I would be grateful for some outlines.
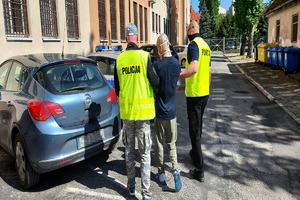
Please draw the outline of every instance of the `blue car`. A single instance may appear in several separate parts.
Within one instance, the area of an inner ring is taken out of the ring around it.
[[[114,90],[105,79],[97,67],[96,63],[92,60],[75,55],[45,54],[15,56],[8,59],[0,65],[0,145],[8,152],[15,157],[16,170],[20,185],[25,189],[31,188],[39,182],[40,174],[47,172],[81,161],[102,152],[109,152],[113,149],[119,138],[121,127],[118,100]]]

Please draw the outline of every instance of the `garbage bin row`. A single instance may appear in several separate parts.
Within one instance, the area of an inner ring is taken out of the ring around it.
[[[276,68],[283,69],[286,73],[290,73],[290,72],[294,73],[298,71],[300,71],[300,48],[290,47],[286,47],[276,46],[275,44],[267,43],[261,43],[263,44],[258,44],[255,49],[255,60],[261,63],[270,65]]]

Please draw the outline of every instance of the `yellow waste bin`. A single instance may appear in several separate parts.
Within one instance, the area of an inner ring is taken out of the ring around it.
[[[258,59],[260,62],[267,63],[267,53],[266,51],[267,47],[272,46],[276,46],[276,44],[268,43],[262,43],[257,46],[258,52]]]

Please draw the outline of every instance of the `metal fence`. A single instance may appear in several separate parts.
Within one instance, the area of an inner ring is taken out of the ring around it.
[[[208,44],[211,49],[211,51],[220,51],[224,53],[231,52],[239,52],[241,44],[241,39],[240,37],[234,38],[228,38],[222,37],[224,38],[217,38],[209,39],[205,39],[206,43]]]

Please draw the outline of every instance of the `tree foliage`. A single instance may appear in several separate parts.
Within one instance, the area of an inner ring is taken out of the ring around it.
[[[236,36],[236,30],[234,26],[234,19],[232,13],[226,13],[226,15],[220,14],[219,17],[219,24],[217,26],[217,36],[220,37],[232,38]]]
[[[217,26],[219,17],[218,9],[219,11],[220,1],[218,0],[199,0],[199,11],[201,14],[201,19],[203,15],[207,15],[208,13],[209,17],[211,30],[210,29],[211,35],[211,37],[215,37],[216,35]]]
[[[201,9],[202,9],[200,21],[200,27],[199,25],[200,30],[199,30],[202,37],[205,38],[212,38],[213,34],[211,27],[211,18],[209,13],[206,7],[205,1],[202,5]]]
[[[233,5],[234,6],[235,14],[235,25],[237,29],[238,32],[244,37],[248,36],[249,44],[248,52],[247,57],[252,57],[253,38],[254,30],[258,23],[263,11],[263,0],[236,0]],[[244,52],[244,44],[242,44],[241,53],[242,56]]]

